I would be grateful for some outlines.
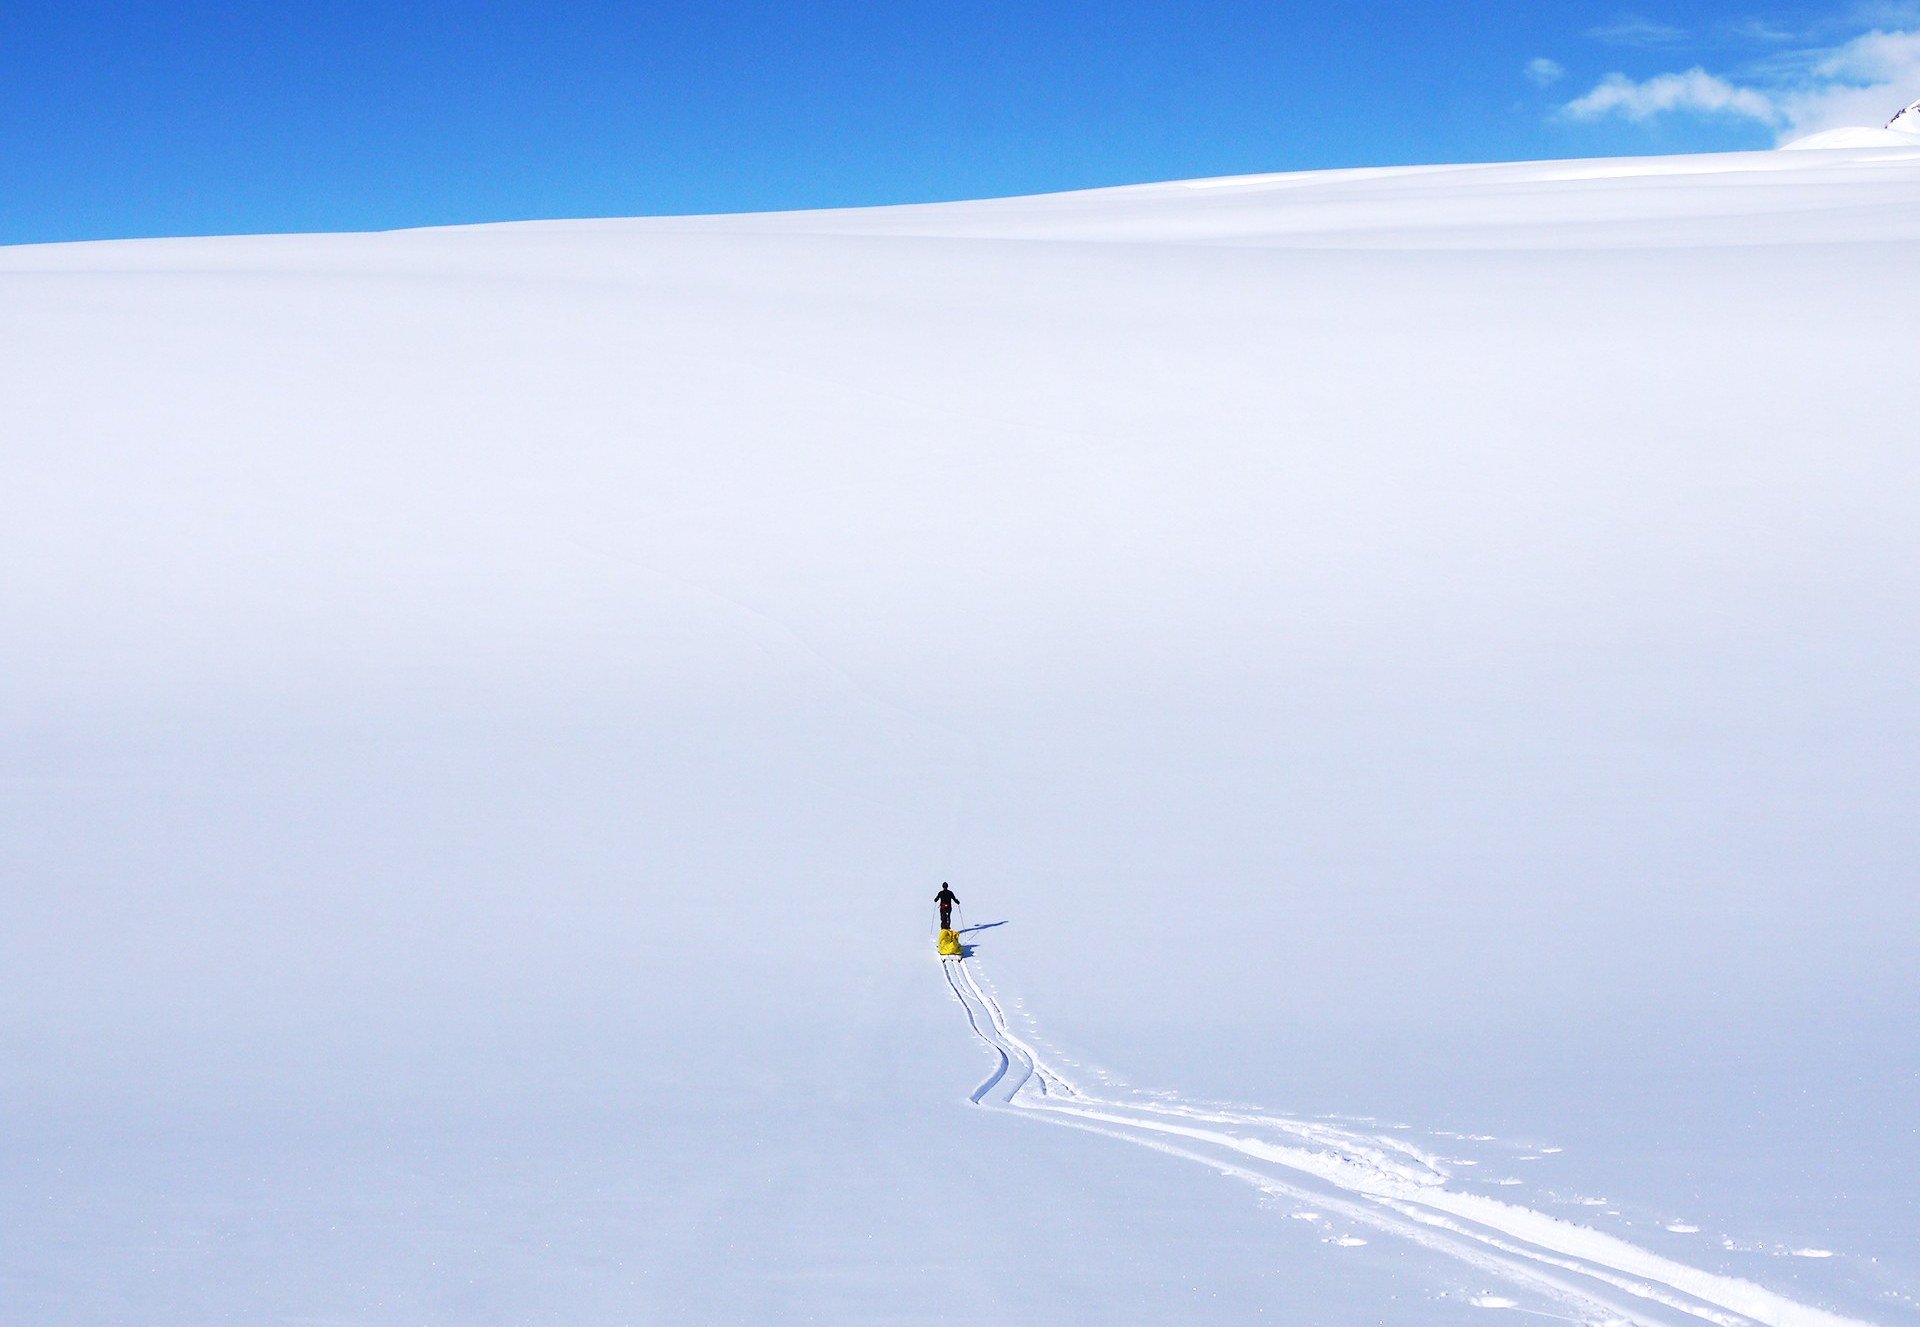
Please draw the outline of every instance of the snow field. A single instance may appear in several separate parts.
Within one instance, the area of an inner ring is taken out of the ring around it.
[[[928,208],[0,249],[0,724],[0,1130],[0,1305],[33,1324],[812,1322],[1481,1323],[1492,1309],[1645,1322],[1915,1322],[1913,862],[1919,728],[1912,311],[1920,305],[1920,151],[1878,148],[1270,176]],[[964,898],[992,985],[936,984],[923,928],[940,879]]]

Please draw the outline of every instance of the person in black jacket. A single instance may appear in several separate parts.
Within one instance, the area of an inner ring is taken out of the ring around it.
[[[945,930],[951,929],[951,916],[953,908],[959,901],[946,882],[943,882],[940,891],[934,896],[939,912],[940,929]]]

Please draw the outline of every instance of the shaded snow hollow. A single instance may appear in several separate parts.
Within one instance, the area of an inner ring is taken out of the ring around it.
[[[926,207],[0,249],[0,718],[0,1057],[0,1317],[37,1324],[384,1323],[1475,1323],[1500,1310],[1643,1324],[1918,1324],[1914,806],[1920,803],[1920,525],[1914,521],[1920,151],[1850,150],[1286,174]],[[959,891],[975,952],[944,981],[927,929],[940,880]]]

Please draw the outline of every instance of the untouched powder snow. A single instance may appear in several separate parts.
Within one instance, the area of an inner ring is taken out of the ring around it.
[[[0,718],[0,1057],[0,1320],[39,1324],[1149,1323],[1443,1325],[1510,1313],[1597,1324],[1920,1325],[1916,804],[1920,804],[1920,453],[1915,450],[1920,144],[1905,147],[1275,175],[929,207],[0,249]],[[941,880],[961,895],[971,956],[942,966],[926,929]]]

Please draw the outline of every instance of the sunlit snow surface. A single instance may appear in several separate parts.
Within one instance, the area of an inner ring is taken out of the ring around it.
[[[920,209],[0,249],[0,972],[0,1321],[28,1323],[1484,1323],[1501,1313],[1658,1324],[1920,1324],[1920,994],[1920,832],[1919,147],[1266,176]],[[926,927],[942,879],[961,894],[974,955],[943,970]],[[994,1108],[1042,1068],[1092,1114]]]

